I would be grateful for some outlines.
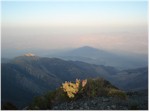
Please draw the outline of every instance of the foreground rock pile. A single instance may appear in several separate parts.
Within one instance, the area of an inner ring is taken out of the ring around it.
[[[53,106],[52,110],[147,110],[148,108],[147,101],[146,98],[147,100],[146,96],[144,101],[143,98],[145,97],[141,97],[142,99],[139,105],[136,100],[138,99],[135,96],[135,100],[133,97],[126,100],[123,100],[111,97],[97,97],[95,98],[89,98],[91,99],[84,98],[74,101],[70,102],[66,102]],[[140,100],[139,98],[138,100]]]

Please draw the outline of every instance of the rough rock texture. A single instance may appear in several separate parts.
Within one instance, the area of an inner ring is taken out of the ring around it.
[[[136,96],[134,98],[132,95],[131,99],[129,96],[127,100],[123,100],[115,98],[109,97],[104,97],[88,98],[90,99],[84,98],[74,101],[70,102],[66,102],[53,106],[52,110],[147,110],[148,108],[148,97],[144,96],[140,97]],[[140,102],[136,100],[142,100]],[[138,99],[136,98],[138,97]]]

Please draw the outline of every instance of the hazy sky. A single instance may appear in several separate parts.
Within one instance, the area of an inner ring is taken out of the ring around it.
[[[110,1],[105,2],[100,1],[94,2],[57,2],[52,1],[50,2],[41,2],[43,1],[35,2],[18,2],[20,1],[13,2],[9,1],[5,2],[3,0],[1,9],[2,11],[2,50],[14,49],[18,50],[27,49],[58,49],[71,48],[83,46],[91,46],[102,49],[111,50],[115,50],[147,54],[148,50],[148,1],[117,2],[117,1],[110,2]]]

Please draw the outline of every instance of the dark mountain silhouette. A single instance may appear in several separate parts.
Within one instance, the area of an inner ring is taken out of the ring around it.
[[[120,69],[129,69],[134,68],[143,67],[148,65],[148,58],[143,56],[139,56],[137,55],[131,56],[131,55],[129,56],[121,54],[118,54],[102,50],[87,46],[83,46],[85,47],[82,47],[68,51],[62,53],[58,53],[53,55],[48,56],[51,57],[56,57],[67,60],[81,61],[89,63],[94,64],[100,65],[113,66]]]
[[[146,81],[148,70],[147,68],[138,69],[126,71],[119,71],[113,67],[109,66],[98,65],[90,64],[84,62],[76,61],[66,61],[61,59],[55,58],[43,58],[33,55],[23,55],[25,56],[20,56],[13,59],[8,63],[2,63],[1,68],[2,71],[1,76],[1,82],[2,88],[1,86],[2,96],[2,104],[5,102],[9,102],[14,104],[20,107],[23,107],[31,101],[34,96],[40,95],[50,90],[53,90],[60,86],[62,82],[69,81],[73,81],[78,78],[80,79],[91,78],[100,77],[105,79],[111,82],[116,86],[121,88],[122,89],[130,90],[134,89],[142,89],[146,88],[147,90],[147,85],[148,85]],[[126,80],[122,80],[121,77],[125,79]],[[133,77],[130,76],[135,76]],[[130,86],[128,85],[131,84]]]

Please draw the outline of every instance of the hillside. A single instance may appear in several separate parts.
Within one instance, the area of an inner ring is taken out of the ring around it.
[[[89,64],[84,62],[76,61],[66,61],[61,59],[55,58],[48,58],[40,57],[32,55],[33,56],[29,56],[23,55],[25,56],[20,56],[13,59],[10,62],[6,63],[2,63],[1,67],[2,73],[1,72],[2,84],[2,104],[6,102],[11,102],[19,107],[23,107],[31,101],[34,96],[40,95],[50,90],[54,90],[62,84],[62,82],[67,81],[73,81],[78,78],[79,79],[91,78],[100,77],[105,79],[109,81],[114,85],[122,89],[123,90],[134,90],[147,89],[148,83],[147,79],[148,75],[148,70],[146,66],[146,68],[138,69],[131,70],[119,71],[113,67],[109,66],[97,65]]]
[[[11,62],[7,63],[2,63],[2,102],[9,101],[14,103],[19,106],[23,106],[25,104],[22,102],[27,102],[33,98],[33,96],[41,94],[49,90],[53,90],[59,86],[63,82],[68,80],[69,81],[74,80],[77,78],[81,78],[79,79],[94,77],[103,76],[103,74],[109,75],[113,73],[116,73],[116,69],[103,66],[98,66],[84,63],[80,62],[66,61],[60,59],[54,58],[42,58],[35,56],[19,56],[12,60]],[[97,72],[96,69],[100,69]],[[21,98],[24,97],[23,99]]]
[[[116,85],[121,89],[127,90],[129,91],[133,90],[137,90],[148,89],[148,67],[142,67],[144,68],[131,69],[127,70],[123,70],[117,73],[117,75],[113,76],[112,77],[112,78],[118,80],[116,81],[112,80],[112,83]]]
[[[105,80],[101,78],[92,78],[83,80],[76,79],[76,81],[70,82],[65,82],[58,88],[52,91],[47,92],[43,95],[34,98],[26,107],[22,108],[24,110],[147,110],[148,108],[148,92],[147,90],[143,91],[131,92],[126,92],[121,90],[114,86],[108,81]],[[7,103],[2,106],[2,110],[16,110],[17,108],[13,105],[11,103]]]
[[[83,99],[87,99],[97,97],[109,97],[118,98],[121,100],[126,100],[127,97],[125,93],[114,86],[109,82],[101,78],[98,78],[94,79],[80,80],[76,79],[76,82],[67,82],[63,83],[61,87],[52,92],[50,92],[42,96],[37,97],[31,104],[32,105],[29,105],[27,109],[36,110],[34,109],[41,110],[54,109],[69,109],[70,105],[69,107],[67,107],[64,105],[63,108],[61,108],[60,104],[61,105],[63,105],[63,103],[72,103],[77,101],[83,101]],[[72,107],[75,109],[81,109],[76,107],[77,108]],[[82,105],[79,106],[82,107]]]

